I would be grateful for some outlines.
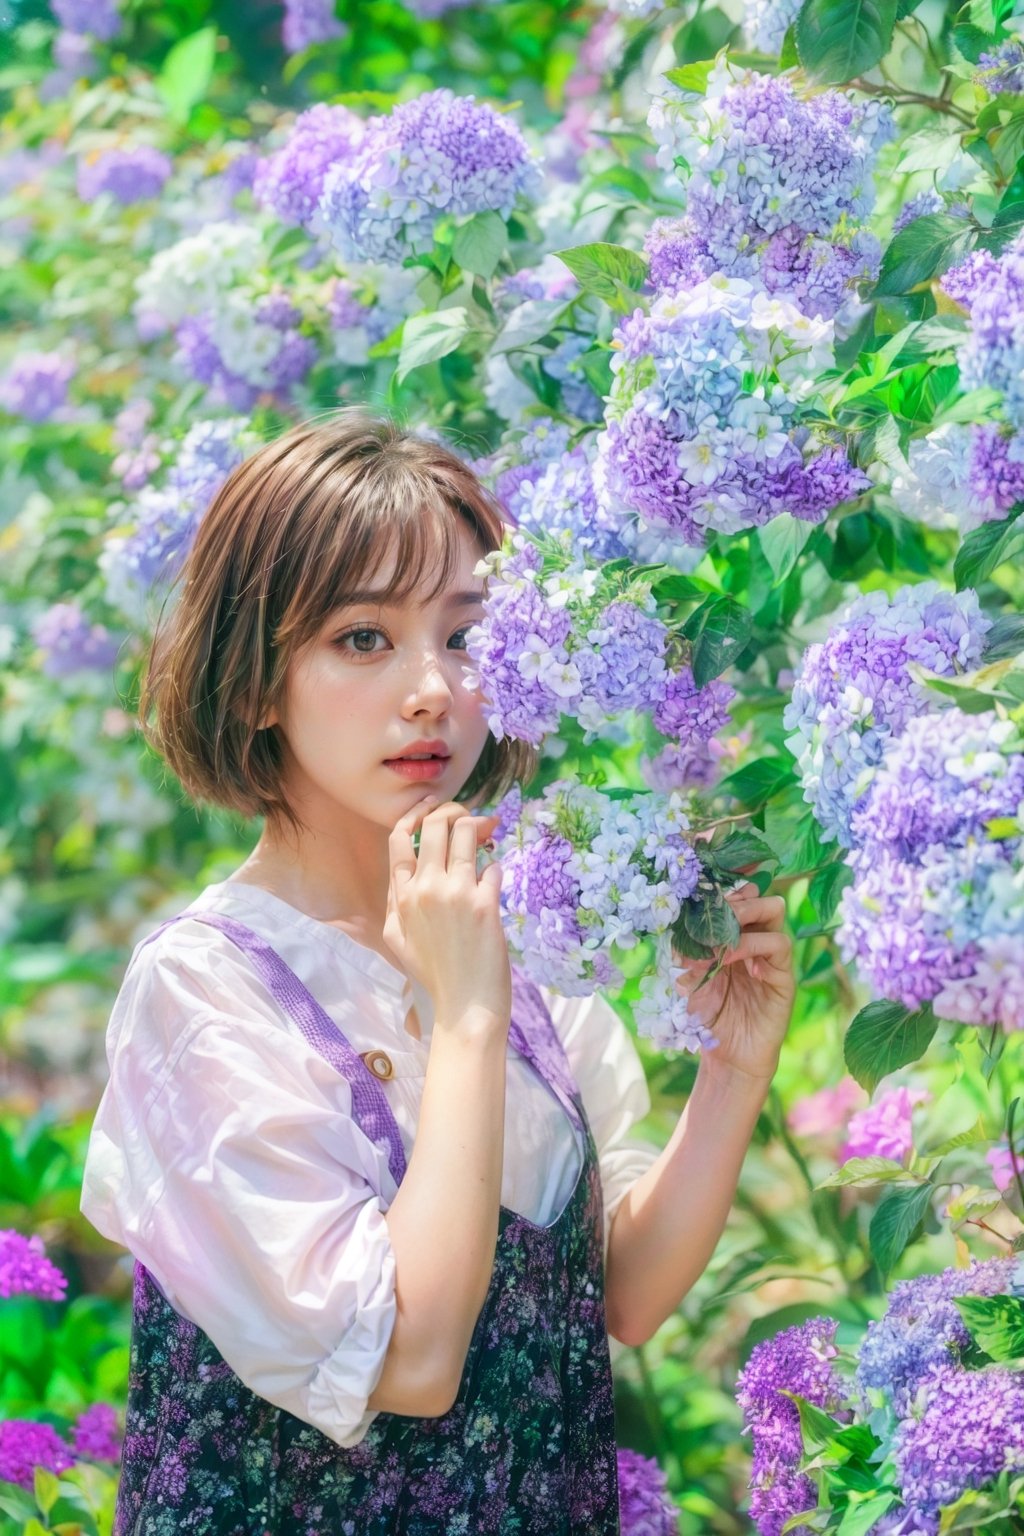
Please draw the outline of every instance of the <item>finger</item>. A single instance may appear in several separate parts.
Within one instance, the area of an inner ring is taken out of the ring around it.
[[[738,902],[733,904],[736,917],[744,930],[761,931],[781,931],[784,925],[786,916],[786,906],[784,898],[780,896],[767,896]]]
[[[468,813],[464,807],[453,801],[447,801],[433,807],[424,818],[420,834],[419,849],[419,867],[424,870],[429,864],[444,869],[446,864],[452,824],[457,817],[468,817]]]
[[[415,874],[417,867],[417,856],[413,841],[413,834],[418,823],[429,811],[437,797],[427,797],[398,820],[389,837],[390,879],[396,890],[402,889]]]
[[[791,962],[792,945],[789,935],[784,933],[754,931],[744,933],[736,946],[725,951],[722,965],[727,965],[756,956],[761,958],[768,967],[788,970]]]
[[[748,881],[725,893],[727,899],[731,901],[753,899],[759,898],[761,893],[756,883]]]
[[[447,858],[447,868],[453,872],[476,871],[476,859],[479,833],[475,818],[467,815],[454,821],[452,826]]]

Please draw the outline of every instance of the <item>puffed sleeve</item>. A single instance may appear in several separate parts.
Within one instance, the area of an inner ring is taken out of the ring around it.
[[[612,1218],[627,1190],[660,1156],[660,1149],[648,1140],[630,1135],[634,1126],[650,1112],[651,1102],[642,1062],[628,1029],[609,1002],[598,993],[584,997],[565,997],[540,988],[561,1039],[581,1095],[599,1155],[605,1210],[605,1256],[606,1260]]]
[[[203,1329],[246,1387],[316,1427],[342,1447],[358,1444],[375,1415],[366,1405],[381,1375],[396,1313],[395,1261],[384,1216],[394,1192],[384,1153],[352,1121],[350,1085],[288,1024],[251,970],[210,943],[206,926],[208,970],[186,971],[157,954],[139,964],[120,1006],[132,1012],[131,1029],[123,1015],[119,1044],[109,1049],[111,1071],[90,1144],[82,1208],[86,1215],[145,1264],[174,1305]]]

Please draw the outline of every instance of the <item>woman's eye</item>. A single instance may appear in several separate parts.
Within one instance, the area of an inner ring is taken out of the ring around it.
[[[338,647],[362,655],[371,655],[377,653],[373,643],[378,637],[386,639],[383,631],[371,628],[359,627],[339,636],[335,642]],[[453,633],[450,643],[458,640],[457,649],[465,649],[465,639],[471,626],[467,626]],[[353,647],[348,645],[349,640],[354,642]],[[363,643],[368,639],[369,643]]]

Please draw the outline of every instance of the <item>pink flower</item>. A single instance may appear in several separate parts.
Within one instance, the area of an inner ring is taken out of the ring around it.
[[[865,1097],[864,1091],[851,1076],[847,1075],[836,1085],[824,1088],[797,1101],[787,1114],[787,1122],[794,1135],[805,1137],[823,1136],[845,1127],[852,1110],[861,1105]]]
[[[13,1229],[0,1229],[0,1297],[5,1298],[20,1294],[56,1301],[64,1300],[67,1281],[62,1272],[46,1257],[42,1240],[37,1236],[26,1237]]]
[[[33,1489],[35,1468],[40,1466],[56,1475],[74,1465],[74,1456],[52,1426],[46,1423],[26,1420],[11,1419],[0,1421],[0,1479],[15,1483],[29,1490]]]
[[[102,1402],[92,1405],[81,1414],[73,1428],[72,1433],[74,1448],[76,1455],[94,1460],[120,1461],[121,1449],[117,1426],[117,1414],[111,1405]]]
[[[1008,1143],[1003,1143],[989,1150],[986,1156],[992,1171],[993,1184],[1002,1195],[1016,1188],[1016,1182],[1010,1149]],[[1024,1170],[1024,1151],[1017,1150],[1018,1165]]]
[[[853,1157],[881,1156],[903,1163],[912,1151],[912,1109],[917,1104],[929,1101],[932,1096],[927,1090],[902,1087],[887,1092],[875,1103],[851,1116],[847,1133],[848,1139],[840,1150],[839,1161],[844,1162]]]

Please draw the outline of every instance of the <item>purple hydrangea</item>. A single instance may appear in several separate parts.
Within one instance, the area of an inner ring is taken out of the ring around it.
[[[1024,952],[1018,938],[1024,927],[1024,836],[1011,830],[1024,795],[1024,743],[1012,722],[990,713],[971,715],[952,709],[916,717],[887,747],[863,805],[852,816],[853,849],[847,857],[855,878],[840,897],[837,941],[845,961],[854,963],[876,994],[914,1008],[931,1001],[938,1015],[977,1025],[997,1025],[1008,1031],[1024,1027]],[[1004,831],[991,837],[989,828],[1002,823]]]
[[[303,313],[280,291],[257,297],[235,289],[216,308],[183,320],[177,329],[178,357],[191,376],[211,390],[214,398],[239,411],[252,410],[262,393],[270,393],[286,399],[291,388],[303,381],[317,361],[318,351],[315,340],[299,331]]]
[[[619,1447],[616,1452],[621,1536],[676,1536],[678,1529],[678,1512],[669,1495],[666,1476],[655,1460],[630,1449]]]
[[[798,1408],[784,1392],[794,1392],[822,1410],[839,1415],[845,1396],[844,1385],[836,1370],[835,1320],[819,1317],[783,1331],[755,1345],[747,1363],[737,1378],[736,1399],[743,1412],[745,1428],[751,1432],[753,1447],[750,1514],[761,1536],[778,1536],[785,1522],[797,1513],[817,1507],[817,1494],[812,1480],[799,1472],[802,1443]]]
[[[251,445],[245,418],[199,422],[190,429],[179,448],[162,487],[151,485],[143,490],[134,504],[135,526],[131,533],[110,535],[98,561],[106,578],[108,600],[136,622],[145,620],[145,595],[152,586],[164,587],[175,579],[194,539],[202,515],[231,470],[244,459]]]
[[[878,1156],[905,1163],[913,1149],[912,1126],[912,1112],[915,1105],[930,1101],[932,1095],[927,1090],[909,1088],[904,1086],[886,1092],[874,1103],[852,1114],[847,1130],[847,1138],[839,1153],[840,1163],[854,1158]]]
[[[880,589],[857,598],[834,625],[827,640],[808,646],[783,717],[788,747],[798,761],[806,799],[812,805],[826,841],[836,838],[848,848],[853,840],[851,819],[864,797],[889,737],[899,736],[910,718],[926,710],[930,696],[911,676],[907,665],[914,661],[946,677],[968,671],[979,663],[990,621],[982,612],[973,589],[953,595],[931,581],[903,587],[890,597]]]
[[[639,308],[616,328],[612,341],[613,384],[596,452],[595,473],[599,502],[609,517],[633,514],[645,525],[669,530],[684,543],[702,546],[710,532],[729,534],[766,523],[783,511],[814,523],[870,484],[838,445],[815,440],[801,421],[800,405],[818,372],[832,362],[832,322],[807,318],[787,300],[767,297],[745,281],[716,278],[657,298],[648,314]]]
[[[787,30],[795,22],[800,9],[801,0],[747,0],[743,14],[743,28],[752,49],[776,56],[781,50]]]
[[[1024,497],[1024,435],[994,423],[972,424],[946,423],[909,445],[907,469],[894,477],[889,491],[901,513],[933,527],[957,527],[963,536],[985,522],[1000,520]]]
[[[10,414],[37,425],[63,415],[67,404],[68,386],[75,373],[75,364],[71,358],[57,353],[30,352],[18,353],[0,382],[0,406]]]
[[[966,1269],[949,1268],[937,1274],[928,1274],[898,1282],[891,1290],[884,1317],[871,1321],[861,1342],[855,1379],[857,1388],[866,1402],[869,1389],[880,1390],[890,1400],[897,1418],[909,1416],[921,1381],[934,1369],[957,1363],[971,1338],[953,1298],[960,1296],[991,1296],[1022,1291],[1018,1264],[1012,1259],[995,1258],[981,1262],[973,1260]]]
[[[84,1411],[73,1426],[72,1437],[75,1455],[92,1460],[118,1462],[121,1455],[121,1449],[116,1412],[112,1405],[104,1403],[96,1403]]]
[[[28,1420],[7,1419],[0,1421],[0,1479],[17,1484],[31,1491],[34,1487],[35,1468],[40,1467],[56,1475],[74,1466],[75,1458],[57,1432],[50,1424]]]
[[[894,1447],[896,1475],[905,1504],[931,1515],[957,1500],[963,1492],[988,1487],[1004,1470],[1018,1472],[1024,1464],[1024,1375],[996,1366],[969,1371],[950,1364],[931,1370],[918,1385],[923,1407],[900,1424]]]
[[[0,1298],[9,1298],[15,1295],[25,1295],[47,1300],[64,1301],[67,1280],[61,1271],[48,1259],[41,1239],[35,1235],[26,1237],[13,1229],[2,1229],[0,1233]]]
[[[121,642],[102,624],[92,622],[75,601],[53,604],[32,625],[33,638],[43,653],[42,669],[49,677],[60,678],[84,671],[106,671],[115,663]]]
[[[968,266],[966,262],[946,275],[947,291],[970,309],[970,333],[959,351],[959,364],[963,388],[991,388],[1001,391],[1003,410],[1008,421],[1017,429],[1024,427],[1024,241],[1019,236],[996,260],[981,258]]]
[[[801,95],[788,78],[762,75],[721,63],[712,70],[704,97],[672,87],[655,101],[647,118],[658,146],[658,164],[670,172],[678,169],[687,191],[686,213],[669,229],[662,223],[651,243],[652,281],[691,284],[712,273],[755,281],[770,293],[788,297],[808,315],[834,316],[860,282],[875,279],[881,255],[878,240],[862,225],[874,203],[872,172],[877,149],[895,132],[890,110],[876,102],[860,103],[838,90]]]
[[[114,0],[51,0],[51,7],[54,15],[62,27],[71,33],[86,34],[103,41],[109,41],[117,35],[121,28],[122,16]]]
[[[583,447],[578,447],[546,462],[541,460],[508,470],[499,482],[499,493],[514,506],[517,523],[527,530],[552,534],[569,533],[573,551],[584,552],[597,562],[605,562],[630,556],[632,548],[628,528],[621,519],[609,519],[598,502],[593,482],[591,457]]]
[[[354,157],[334,165],[325,179],[320,210],[332,240],[345,259],[401,263],[408,251],[427,250],[432,244],[434,223],[441,214],[457,216],[494,210],[507,220],[519,200],[540,192],[541,174],[516,123],[488,106],[478,104],[473,96],[459,97],[445,88],[425,94],[366,124],[366,136]]]
[[[297,117],[285,143],[278,150],[259,161],[253,182],[255,200],[284,223],[321,232],[317,212],[326,174],[336,164],[350,159],[364,137],[366,126],[358,115],[344,106],[318,103]]]
[[[285,13],[282,28],[282,41],[286,51],[294,54],[320,43],[337,39],[346,35],[348,28],[335,15],[334,0],[283,0]]]
[[[123,205],[153,198],[159,195],[173,168],[170,158],[150,145],[138,145],[133,147],[108,149],[81,156],[78,163],[77,188],[79,199],[90,203],[106,193]]]
[[[979,54],[975,80],[992,94],[1024,94],[1024,42],[1019,38],[1010,38],[992,51]]]

